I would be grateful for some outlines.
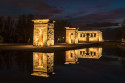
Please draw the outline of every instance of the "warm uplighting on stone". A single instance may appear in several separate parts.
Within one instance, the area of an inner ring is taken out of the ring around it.
[[[79,43],[81,41],[94,42],[99,42],[103,41],[103,39],[102,32],[100,31],[78,31],[78,37]]]
[[[74,44],[78,43],[78,28],[73,28],[65,27],[66,29],[66,43],[69,44]]]
[[[35,20],[31,20],[34,22],[34,28],[33,41],[33,45],[36,46],[41,46],[41,47],[54,45],[54,25],[55,21],[51,21],[48,19],[39,19]]]
[[[54,53],[44,53],[34,52],[33,55],[33,73],[31,75],[45,77],[49,77],[49,74],[54,74],[53,70],[54,62]]]
[[[65,27],[66,29],[66,43],[69,44],[75,44],[79,42],[100,42],[105,41],[103,39],[102,32],[100,31],[78,31],[78,28],[73,28]]]

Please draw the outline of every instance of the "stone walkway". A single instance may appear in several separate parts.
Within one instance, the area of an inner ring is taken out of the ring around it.
[[[47,47],[39,47],[31,45],[17,44],[0,44],[0,50],[7,50],[22,51],[35,51],[38,52],[36,51],[40,52],[38,51],[43,52],[49,52],[62,51],[71,50],[75,49],[88,47],[97,46],[97,43],[87,43],[73,44],[67,44],[63,43],[61,44],[57,44],[53,46]]]
[[[96,43],[98,42],[92,42],[90,43],[86,43],[72,44],[59,43],[54,45],[55,46],[45,47],[39,47],[31,45],[23,44],[18,44],[12,43],[14,44],[10,43],[12,44],[7,43],[5,44],[0,44],[0,50],[4,50],[19,51],[26,51],[41,52],[48,52],[63,51],[70,50],[79,49],[91,47],[96,47],[111,48],[118,48],[118,46],[116,46],[120,43],[117,43],[113,42],[115,43],[111,42],[106,42],[100,43],[102,42],[98,43],[100,42]]]

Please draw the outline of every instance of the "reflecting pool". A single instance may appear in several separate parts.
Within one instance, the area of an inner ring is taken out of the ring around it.
[[[74,50],[62,51],[50,53],[34,52],[11,51],[0,51],[0,83],[125,83],[125,51],[122,50],[117,48],[106,48],[96,47],[92,47],[90,48],[76,49]]]

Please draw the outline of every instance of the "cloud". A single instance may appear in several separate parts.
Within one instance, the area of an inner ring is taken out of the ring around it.
[[[18,6],[23,7],[27,7],[32,6],[32,3],[28,2],[22,2],[18,3]]]
[[[57,14],[62,14],[63,12],[63,10],[54,8],[55,9],[51,9],[44,11],[39,12],[41,11],[39,11],[35,14],[36,16],[36,18],[50,18],[56,15]]]
[[[34,15],[34,18],[37,19],[43,19],[50,18],[54,15],[50,14],[38,14]]]
[[[123,18],[125,17],[125,8],[119,8],[111,11],[103,12],[98,12],[85,15],[81,16],[71,19],[68,20],[73,20],[79,22],[99,22],[112,21]]]
[[[53,8],[54,7],[50,6],[47,4],[41,1],[37,4],[37,5],[33,7],[33,10],[39,11],[42,10]]]
[[[48,13],[55,14],[59,14],[63,13],[63,10],[59,9],[52,9],[47,12]]]

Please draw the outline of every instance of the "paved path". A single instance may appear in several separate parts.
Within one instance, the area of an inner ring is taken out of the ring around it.
[[[14,50],[21,51],[31,51],[38,52],[36,51],[41,52],[49,52],[62,51],[71,50],[83,48],[94,47],[117,47],[115,43],[114,44],[110,43],[96,43],[92,42],[94,43],[90,42],[92,43],[86,43],[72,44],[67,44],[63,43],[57,44],[53,46],[47,47],[39,47],[31,45],[21,44],[13,44],[15,43],[11,44],[6,44],[8,43],[4,44],[0,44],[0,50],[13,50],[16,51]]]
[[[0,50],[12,50],[25,51],[35,51],[48,52],[60,51],[65,50],[63,51],[67,50],[71,50],[75,49],[89,47],[94,46],[98,43],[83,43],[79,44],[57,44],[53,46],[47,47],[39,47],[31,45],[16,44],[0,44]]]

